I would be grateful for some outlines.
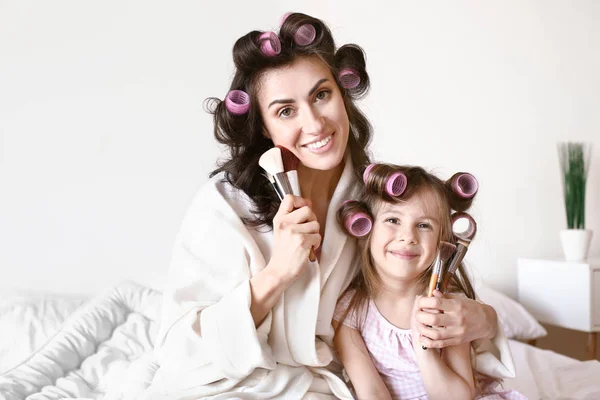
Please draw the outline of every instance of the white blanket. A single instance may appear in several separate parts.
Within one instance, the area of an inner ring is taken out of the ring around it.
[[[157,331],[161,296],[159,292],[128,282],[115,287],[79,308],[67,321],[61,330],[38,351],[21,364],[0,377],[0,400],[26,399],[35,400],[43,399],[86,398],[112,400],[133,399],[148,386],[156,370],[152,351]],[[532,399],[600,399],[600,362],[592,361],[582,362],[554,353],[511,340],[510,344],[517,369],[517,378],[505,380],[504,387],[517,389]]]

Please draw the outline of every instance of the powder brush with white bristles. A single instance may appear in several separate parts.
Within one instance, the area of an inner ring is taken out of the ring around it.
[[[281,145],[268,150],[259,159],[259,165],[265,170],[267,178],[271,181],[281,201],[286,194],[290,194],[301,197],[301,192],[297,172],[297,168],[300,162],[298,158],[289,150]],[[312,262],[316,261],[316,256],[312,247],[310,248],[309,259]]]
[[[280,148],[274,147],[265,152],[259,159],[259,165],[269,174],[270,174],[278,188],[278,194],[282,196],[286,194],[294,194],[288,179],[285,173]]]

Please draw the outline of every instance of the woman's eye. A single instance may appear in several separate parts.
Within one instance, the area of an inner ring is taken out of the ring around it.
[[[398,224],[399,222],[400,221],[396,218],[387,218],[386,221],[387,222],[394,224]]]
[[[292,109],[288,107],[287,107],[280,110],[279,115],[281,117],[287,117],[291,116],[292,112]]]
[[[330,93],[330,91],[328,90],[323,90],[319,92],[315,96],[317,100],[322,100],[328,97]]]

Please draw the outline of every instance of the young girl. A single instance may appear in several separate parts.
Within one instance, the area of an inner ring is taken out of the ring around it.
[[[491,393],[492,380],[475,381],[471,362],[469,342],[439,350],[422,347],[415,317],[418,308],[416,299],[425,295],[440,241],[453,242],[451,227],[451,210],[462,211],[468,209],[472,201],[453,191],[449,182],[445,183],[418,167],[402,167],[384,164],[371,164],[364,173],[365,188],[359,201],[348,201],[342,205],[338,215],[343,227],[349,234],[362,238],[362,259],[361,272],[340,298],[334,316],[335,337],[334,344],[358,399],[464,399],[481,398],[487,393],[494,398],[525,398],[516,392]],[[475,293],[461,265],[451,281],[449,291],[461,293],[474,300]]]

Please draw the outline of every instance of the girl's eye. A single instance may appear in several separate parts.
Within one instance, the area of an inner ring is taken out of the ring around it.
[[[387,222],[394,224],[399,224],[400,221],[396,218],[390,217],[391,218],[387,218],[386,221]]]
[[[316,97],[317,100],[323,100],[329,96],[330,92],[330,90],[322,90],[317,93],[315,97]]]
[[[421,229],[431,229],[431,225],[427,223],[422,223],[417,226]]]

